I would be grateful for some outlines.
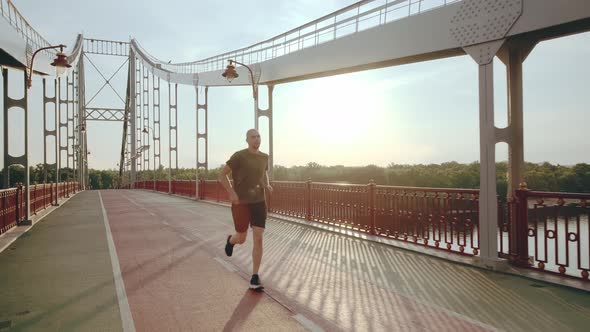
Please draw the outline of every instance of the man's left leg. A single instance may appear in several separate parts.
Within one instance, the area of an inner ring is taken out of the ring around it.
[[[263,240],[264,228],[254,226],[252,227],[253,233],[253,249],[252,253],[253,269],[253,274],[256,275],[258,274],[263,252]]]
[[[263,288],[258,275],[263,253],[263,236],[265,228],[267,212],[265,201],[260,203],[251,204],[252,220],[253,242],[252,260],[253,262],[253,275],[250,284],[250,288],[257,290],[262,290]]]
[[[259,277],[258,273],[261,262],[263,250],[263,239],[264,228],[256,226],[252,226],[253,234],[253,248],[252,252],[253,270],[253,274],[250,283],[250,289],[260,291],[264,289]]]

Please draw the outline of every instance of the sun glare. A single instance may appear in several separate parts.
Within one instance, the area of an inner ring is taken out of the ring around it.
[[[378,102],[366,88],[359,87],[359,83],[349,79],[338,77],[321,80],[321,84],[316,84],[313,89],[306,91],[304,96],[299,100],[297,112],[301,127],[311,138],[320,144],[325,143],[329,144],[336,143],[350,143],[366,137],[369,132],[380,120],[373,115],[377,114]]]

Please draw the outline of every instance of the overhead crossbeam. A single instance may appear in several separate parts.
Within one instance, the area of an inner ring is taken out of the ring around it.
[[[85,39],[83,48],[85,53],[104,55],[118,56],[129,57],[129,42],[115,41],[96,39]]]
[[[125,117],[125,109],[101,108],[86,108],[86,120],[101,121],[124,121]]]
[[[117,90],[112,86],[110,82],[114,77],[124,66],[127,63],[128,59],[125,60],[110,77],[109,79],[106,78],[98,68],[92,61],[91,59],[84,54],[84,56],[97,71],[104,80],[105,82],[101,87],[94,95],[86,104],[87,105],[91,103],[98,95],[103,89],[107,85],[111,87],[111,88],[123,103],[125,103],[124,99],[121,96]]]

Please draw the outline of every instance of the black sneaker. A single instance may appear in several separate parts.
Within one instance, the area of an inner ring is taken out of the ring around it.
[[[258,274],[253,274],[251,279],[249,288],[256,291],[262,291],[264,288],[261,283]]]
[[[227,241],[225,247],[225,251],[226,255],[231,257],[233,253],[233,250],[234,244],[232,244],[230,243],[231,235],[229,235],[227,239]]]

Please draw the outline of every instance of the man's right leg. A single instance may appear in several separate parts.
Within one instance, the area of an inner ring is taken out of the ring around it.
[[[225,248],[225,252],[227,256],[232,256],[233,252],[233,249],[234,245],[239,244],[243,244],[246,240],[247,236],[247,232],[236,232],[236,233],[227,237]]]
[[[237,244],[244,244],[247,238],[247,232],[237,232],[232,235],[231,235],[229,240],[230,244],[234,245]]]
[[[227,256],[232,256],[233,252],[233,248],[235,244],[243,244],[246,240],[247,236],[247,232],[250,222],[251,218],[249,208],[247,204],[234,204],[231,208],[236,233],[227,237],[225,248],[225,252]]]

